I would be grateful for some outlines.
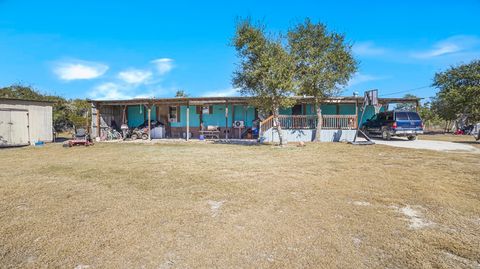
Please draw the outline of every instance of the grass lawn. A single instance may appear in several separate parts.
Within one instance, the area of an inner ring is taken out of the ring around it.
[[[0,150],[0,267],[49,268],[205,268],[379,268],[479,267],[480,261],[480,155],[403,149],[384,146],[355,146],[339,143],[308,144],[303,148],[292,145],[286,148],[192,143],[170,144],[127,144],[105,143],[91,147],[63,148],[59,145]]]

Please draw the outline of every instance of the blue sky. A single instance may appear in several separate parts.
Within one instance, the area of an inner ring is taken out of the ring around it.
[[[480,1],[399,1],[389,4],[385,1],[237,1],[230,3],[225,1],[135,1],[26,1],[0,0],[0,87],[16,83],[31,85],[43,92],[74,98],[115,99],[139,97],[171,97],[179,88],[194,96],[237,95],[230,82],[237,60],[235,52],[229,43],[233,35],[236,18],[248,16],[265,22],[271,31],[285,31],[293,24],[301,21],[306,17],[326,23],[330,29],[344,33],[354,45],[354,54],[360,62],[359,70],[345,90],[343,95],[351,95],[354,90],[362,94],[365,89],[378,88],[381,96],[390,97],[411,93],[423,97],[433,96],[436,90],[427,86],[431,84],[434,73],[454,65],[480,58]]]

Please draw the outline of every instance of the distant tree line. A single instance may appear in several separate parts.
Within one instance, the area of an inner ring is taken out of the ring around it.
[[[480,121],[480,60],[475,60],[469,63],[451,67],[444,71],[436,73],[434,77],[432,86],[439,89],[436,95],[419,107],[419,112],[427,127],[442,126],[445,131],[448,131],[455,127],[458,128],[466,124],[473,124]],[[396,109],[411,110],[408,103],[407,104],[397,105]],[[404,97],[417,97],[414,95],[408,94]]]
[[[32,100],[43,101],[49,101],[53,102],[53,126],[55,130],[59,132],[71,130],[74,127],[82,127],[86,128],[89,123],[88,113],[90,113],[90,105],[85,99],[68,99],[55,95],[50,95],[42,93],[29,86],[16,84],[11,86],[0,88],[0,98],[8,98]]]

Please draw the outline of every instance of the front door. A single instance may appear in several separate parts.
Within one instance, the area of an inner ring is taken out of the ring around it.
[[[303,112],[302,105],[294,105],[292,108],[292,115],[303,115]]]

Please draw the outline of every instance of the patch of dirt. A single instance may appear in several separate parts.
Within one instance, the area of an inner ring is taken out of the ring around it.
[[[432,225],[435,224],[425,219],[424,218],[422,212],[421,214],[421,210],[425,210],[422,207],[418,206],[412,207],[408,205],[398,209],[398,211],[407,217],[409,222],[410,222],[409,227],[409,228],[414,229],[421,229]]]

